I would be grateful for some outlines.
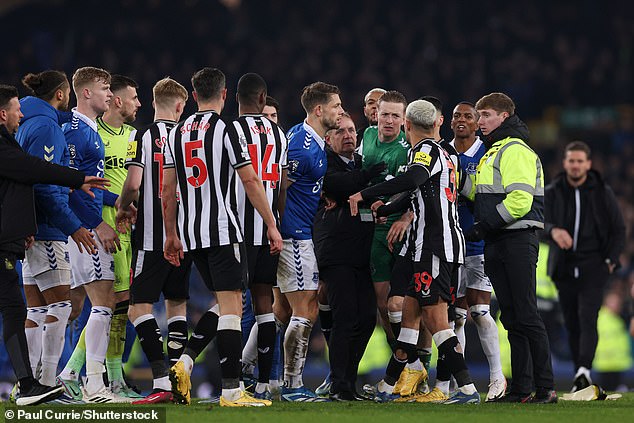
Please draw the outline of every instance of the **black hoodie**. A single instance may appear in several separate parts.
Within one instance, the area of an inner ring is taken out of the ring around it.
[[[609,259],[613,263],[618,265],[619,256],[625,246],[625,225],[615,195],[596,170],[589,170],[587,180],[576,189],[568,183],[565,172],[560,173],[545,189],[545,234],[549,239],[553,227],[567,229],[572,238],[578,240],[575,250],[561,250],[553,241],[549,251],[548,274],[555,280],[572,277],[576,266],[582,277],[585,269],[590,270],[597,266],[605,266],[604,259]],[[576,193],[578,189],[580,210],[576,235],[575,230]]]

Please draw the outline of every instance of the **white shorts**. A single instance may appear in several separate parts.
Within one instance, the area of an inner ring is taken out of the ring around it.
[[[69,253],[66,242],[60,241],[35,241],[33,245],[25,252],[25,258],[23,261],[23,281],[24,285],[37,285],[41,292],[60,285],[69,285],[71,282],[71,266]]]
[[[465,297],[467,288],[488,292],[492,292],[492,286],[490,281],[484,270],[484,255],[465,256],[465,264],[460,266],[459,271],[459,285],[457,293],[457,298]]]
[[[312,240],[300,240],[288,239],[283,241],[283,248],[280,254],[277,272],[277,285],[282,293],[298,291],[314,291],[318,289],[319,275],[316,257]]]
[[[99,280],[109,280],[114,281],[114,259],[112,255],[106,252],[97,234],[92,230],[88,230],[93,234],[98,246],[98,250],[94,255],[86,252],[80,253],[76,243],[69,238],[69,243],[68,243],[72,267],[72,276],[71,289]]]

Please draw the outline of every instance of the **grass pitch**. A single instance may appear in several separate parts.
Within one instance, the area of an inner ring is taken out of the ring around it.
[[[210,421],[215,423],[260,422],[283,423],[367,423],[376,422],[389,423],[438,422],[487,423],[500,422],[513,423],[528,422],[532,423],[541,422],[563,423],[568,422],[589,422],[598,423],[634,421],[634,393],[629,393],[615,401],[569,402],[561,401],[556,404],[539,405],[525,404],[500,404],[458,405],[394,403],[382,404],[367,402],[333,403],[315,403],[311,404],[274,402],[271,407],[251,408],[227,408],[216,405],[198,405],[194,403],[190,406],[167,406],[167,423],[199,423]]]
[[[283,423],[401,423],[439,422],[484,423],[502,422],[507,423],[531,423],[542,422],[565,423],[570,422],[579,423],[583,422],[602,423],[614,422],[619,423],[634,421],[634,393],[626,393],[621,399],[614,401],[571,402],[561,401],[556,404],[541,405],[523,404],[500,404],[458,405],[393,403],[379,404],[367,402],[333,403],[290,403],[274,402],[271,407],[249,408],[225,408],[218,405],[198,404],[193,400],[191,406],[164,405],[156,406],[131,406],[140,409],[147,407],[154,409],[165,408],[167,413],[167,423],[245,423],[260,422]],[[123,407],[130,409],[129,405],[107,405],[107,407]],[[77,410],[83,406],[74,406]]]

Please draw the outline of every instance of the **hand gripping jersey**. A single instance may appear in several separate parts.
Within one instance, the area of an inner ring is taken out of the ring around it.
[[[410,149],[410,144],[406,141],[405,135],[402,130],[397,138],[391,142],[381,142],[378,137],[378,126],[370,126],[365,130],[362,143],[357,152],[362,155],[363,169],[368,169],[381,162],[385,162],[387,166],[386,170],[380,175],[374,178],[370,181],[370,185],[374,185],[389,180],[406,171],[408,162],[408,153]],[[397,220],[401,215],[401,213],[396,213],[389,216],[387,224],[383,225],[378,225],[375,229],[387,231],[393,222]],[[383,202],[387,202],[389,198],[383,198]]]
[[[327,161],[324,141],[314,130],[311,126],[304,122],[297,125],[290,129],[286,135],[289,140],[288,161],[288,178],[292,183],[288,189],[284,214],[281,224],[281,234],[284,239],[290,239],[303,240],[312,239],[313,220],[317,210],[324,178],[327,168]]]

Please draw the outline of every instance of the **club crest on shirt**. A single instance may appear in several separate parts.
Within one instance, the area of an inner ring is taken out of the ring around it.
[[[290,160],[288,163],[290,173],[295,173],[297,170],[299,165],[299,161],[297,160]]]

